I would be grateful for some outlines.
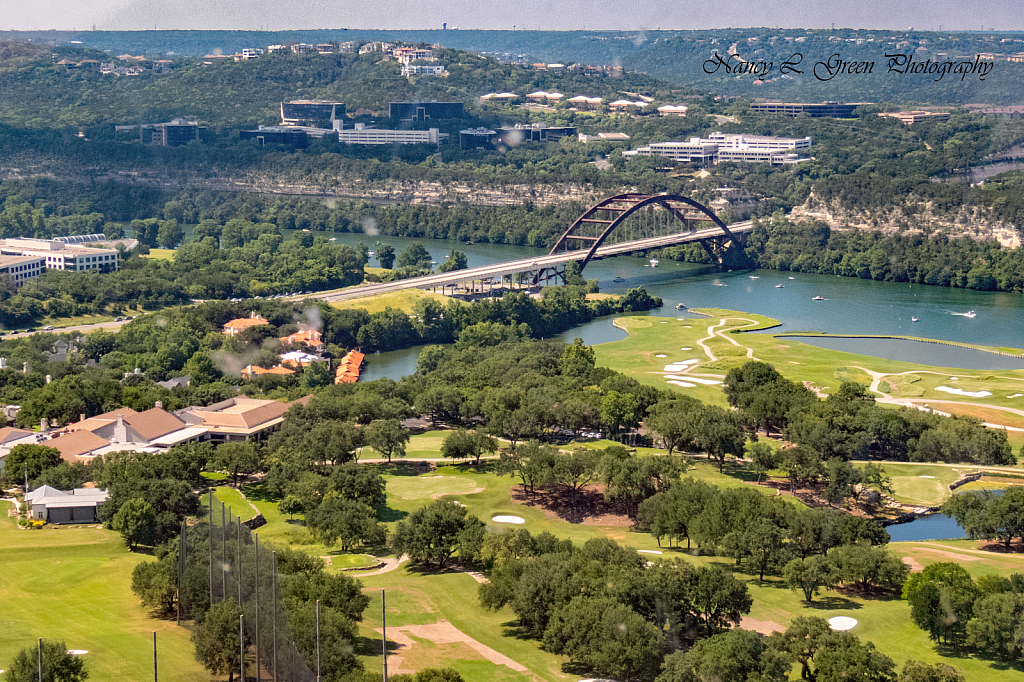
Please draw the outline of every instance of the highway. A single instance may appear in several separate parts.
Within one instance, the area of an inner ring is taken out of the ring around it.
[[[585,259],[589,249],[582,249],[554,254],[510,261],[445,273],[438,273],[394,282],[366,285],[343,291],[311,295],[302,298],[317,298],[330,302],[354,299],[413,288],[429,288],[451,286],[463,282],[497,280],[506,275],[554,267],[572,260],[581,261]],[[668,247],[724,235],[718,226],[689,232],[605,245],[598,248],[594,260],[630,253]],[[729,226],[730,232],[742,234],[751,231],[751,221],[744,221]]]

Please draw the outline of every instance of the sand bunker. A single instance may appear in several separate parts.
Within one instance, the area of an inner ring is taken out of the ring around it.
[[[512,515],[497,515],[493,516],[491,520],[498,523],[507,523],[519,525],[525,523],[524,519],[520,517]]]
[[[692,359],[684,361],[678,361],[665,366],[663,371],[670,372],[685,371],[691,365],[699,364],[700,360],[698,359]]]
[[[667,324],[667,321],[662,321],[659,323],[663,324]]]
[[[926,475],[921,475],[920,478],[932,479],[936,478],[934,476]]]
[[[88,654],[88,650],[71,649],[66,651],[68,655],[74,655],[76,656]]]
[[[664,358],[668,356],[664,354],[663,354],[658,354],[654,357],[659,358]]]
[[[1024,394],[1018,393],[1008,396],[1008,398],[1016,398],[1024,396]]]
[[[939,386],[934,390],[967,397],[975,397],[979,398],[984,397],[988,397],[992,395],[992,393],[988,391],[974,391],[976,392],[965,391],[961,389],[953,388],[945,386]]]
[[[845,616],[838,616],[829,619],[828,622],[831,629],[837,631],[847,631],[853,629],[858,623],[857,619]]]
[[[639,549],[641,550],[636,550],[640,553],[659,555],[661,555],[664,553],[661,551],[653,550],[649,550]]]
[[[683,381],[671,380],[667,382],[667,383],[686,388],[691,388],[696,387],[696,384],[685,382]]]

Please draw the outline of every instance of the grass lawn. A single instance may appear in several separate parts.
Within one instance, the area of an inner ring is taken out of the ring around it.
[[[157,631],[160,679],[172,682],[193,682],[210,678],[194,659],[188,630],[176,627],[173,621],[152,620],[130,590],[131,572],[136,564],[153,558],[128,552],[118,534],[91,526],[48,527],[33,531],[18,530],[13,520],[6,517],[7,504],[1,504],[4,514],[0,521],[0,633],[0,668],[7,668],[20,648],[35,647],[37,637],[64,641],[69,648],[88,650],[85,667],[93,680],[143,680],[152,676],[152,632]]]
[[[444,440],[452,431],[447,429],[431,431],[420,434],[412,435],[406,447],[406,459],[434,459],[443,460],[444,458],[441,452],[441,446]],[[373,459],[380,459],[385,457],[368,445],[360,450],[360,460]],[[392,459],[396,463],[401,462],[401,458]]]
[[[948,485],[958,479],[961,473],[968,473],[974,470],[969,466],[959,469],[944,466],[908,465],[882,463],[886,473],[891,477],[895,497],[898,502],[914,505],[927,506],[935,506],[941,504],[950,494]]]
[[[1024,391],[1024,370],[984,371],[932,367],[825,349],[803,343],[797,338],[767,334],[729,333],[738,329],[751,330],[768,328],[778,323],[770,318],[754,314],[716,309],[691,311],[706,314],[706,318],[617,317],[615,324],[630,333],[626,339],[596,346],[598,364],[617,370],[645,384],[680,391],[709,403],[725,405],[726,401],[720,385],[707,385],[685,388],[666,383],[664,367],[671,363],[695,359],[699,361],[690,373],[702,379],[722,379],[729,369],[749,361],[749,355],[771,364],[789,380],[809,381],[827,394],[837,389],[841,382],[851,380],[869,384],[871,379],[864,369],[886,374],[912,373],[899,377],[883,377],[881,389],[894,396],[922,400],[953,400],[969,404],[964,409],[975,409],[972,405],[983,404],[1020,408],[1022,399],[1008,397]],[[1016,426],[1021,417],[1010,413],[982,409],[977,415],[995,423]],[[988,391],[993,395],[981,398],[958,396],[935,390],[944,385],[971,391]],[[955,406],[943,402],[934,406],[941,411],[951,411]],[[702,341],[716,359],[712,361],[697,341]]]
[[[151,248],[148,254],[142,256],[142,257],[156,260],[162,260],[173,261],[174,259],[175,250],[171,249]]]
[[[364,309],[371,313],[381,312],[388,307],[401,310],[410,315],[413,311],[413,307],[418,300],[426,298],[433,299],[444,304],[451,298],[431,292],[417,289],[410,289],[400,291],[333,303],[332,306],[341,309]]]

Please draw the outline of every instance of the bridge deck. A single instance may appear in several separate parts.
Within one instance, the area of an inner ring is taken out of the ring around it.
[[[453,285],[464,282],[495,279],[503,276],[557,266],[572,260],[583,261],[589,250],[583,249],[505,262],[446,273],[438,273],[394,282],[366,285],[343,291],[312,296],[329,302],[353,299],[412,288],[429,288]],[[723,236],[721,229],[716,226],[689,232],[618,243],[602,245],[595,254],[595,260],[639,251],[651,250]],[[728,225],[730,231],[735,234],[744,234],[752,229],[750,220]]]

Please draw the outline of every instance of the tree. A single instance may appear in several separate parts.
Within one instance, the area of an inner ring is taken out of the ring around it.
[[[427,668],[412,674],[389,675],[390,682],[464,682],[464,678],[453,668]]]
[[[378,545],[384,542],[386,535],[384,527],[378,523],[373,509],[363,503],[343,498],[336,493],[328,493],[318,507],[306,513],[306,526],[310,528],[315,538],[329,547],[339,542],[342,550],[347,552],[359,545]]]
[[[23,482],[26,472],[30,481],[39,478],[43,472],[56,467],[63,461],[59,450],[44,445],[25,444],[14,447],[4,459],[4,480],[7,486],[13,486]]]
[[[523,482],[523,488],[528,495],[532,495],[536,487],[542,488],[549,482],[555,459],[558,454],[557,449],[551,446],[542,446],[535,440],[528,443],[513,447],[510,451],[501,454],[496,467],[497,475],[519,476]]]
[[[551,473],[552,478],[555,482],[564,487],[569,494],[571,508],[576,512],[579,491],[598,477],[598,456],[592,451],[585,448],[578,448],[571,453],[556,453]]]
[[[998,539],[1008,549],[1014,537],[1024,537],[1024,489],[1012,487],[1007,489],[1000,495],[990,491],[980,491],[953,495],[944,504],[942,508],[943,513],[953,518],[974,538]]]
[[[707,406],[702,410],[701,417],[695,428],[695,440],[697,447],[718,461],[720,472],[723,472],[725,459],[729,456],[742,457],[745,449],[746,437],[735,416],[724,409],[713,406]]]
[[[65,642],[42,640],[42,682],[83,682],[90,676],[85,669],[85,662],[82,657],[69,654]],[[39,682],[39,650],[35,645],[20,650],[6,672],[4,678],[6,682]]]
[[[294,495],[286,495],[278,504],[278,508],[279,512],[288,514],[290,519],[294,518],[294,514],[303,512],[304,508],[301,501]]]
[[[144,499],[137,497],[126,501],[113,516],[111,525],[113,529],[121,534],[130,551],[138,545],[153,546],[157,539],[157,520],[153,507]]]
[[[817,555],[806,558],[795,558],[787,564],[784,570],[783,576],[790,588],[795,591],[802,590],[806,601],[810,603],[822,587],[831,587],[834,583],[834,573],[831,565],[824,556]]]
[[[821,457],[810,447],[800,445],[782,450],[780,467],[786,472],[791,484],[791,494],[795,494],[796,485],[816,480],[822,474],[822,464]]]
[[[607,598],[599,599],[581,596],[573,599],[567,605],[555,611],[544,633],[545,650],[565,655],[599,674],[608,675],[625,682],[632,680],[649,678],[657,669],[661,656],[661,632],[627,606]]]
[[[584,345],[582,339],[576,337],[572,343],[565,346],[559,361],[559,366],[563,375],[567,376],[578,377],[586,376],[596,365],[596,354],[592,347]]]
[[[161,616],[167,616],[173,612],[177,596],[177,579],[176,566],[172,562],[162,561],[140,563],[133,570],[131,588],[133,593],[140,598],[145,606],[158,610]]]
[[[900,557],[892,555],[883,547],[872,546],[865,542],[841,546],[830,551],[828,557],[834,568],[838,579],[845,583],[853,583],[865,590],[872,586],[889,591],[899,591],[910,574],[910,570]]]
[[[726,628],[729,624],[738,625],[743,615],[749,613],[752,605],[752,600],[745,585],[716,566],[700,566],[694,572],[695,577],[691,589],[691,601],[689,606],[696,621],[703,624],[705,635],[711,637],[716,630]]]
[[[1024,595],[1016,594],[1012,592],[1002,592],[981,597],[973,605],[973,618],[967,622],[966,631],[968,645],[987,650],[995,654],[1003,661],[1008,661],[1018,658],[1024,650],[1024,628],[1021,624],[1024,620]]]
[[[815,617],[797,616],[783,633],[772,634],[772,646],[780,651],[789,655],[793,660],[801,665],[801,679],[806,680],[815,680],[815,673],[812,662],[818,652],[834,634],[826,620],[822,618]]]
[[[477,517],[468,514],[466,508],[451,500],[440,499],[413,512],[407,519],[399,521],[391,538],[392,549],[399,555],[408,554],[413,562],[443,569],[457,550],[465,562],[472,561],[472,556],[467,556],[463,551],[472,550],[470,541],[478,531],[483,529],[483,524]]]
[[[778,451],[766,443],[761,442],[757,442],[752,445],[751,452],[752,467],[758,474],[757,482],[758,486],[762,476],[768,472],[779,467],[781,458]]]
[[[826,638],[823,644],[814,657],[817,682],[896,682],[895,663],[887,656],[877,651],[872,642],[860,642],[859,638],[851,633],[837,633],[832,637]]]
[[[676,651],[665,658],[663,670],[655,682],[704,682],[710,680],[718,682],[788,682],[790,662],[786,655],[771,647],[757,633],[737,628],[698,642],[688,651]]]
[[[377,246],[376,255],[379,266],[386,269],[392,269],[395,259],[395,250],[392,245],[385,243],[381,243]]]
[[[637,415],[639,404],[635,396],[629,393],[621,393],[612,389],[604,397],[601,402],[600,413],[601,420],[613,435],[618,433],[620,427],[632,428],[638,424]]]
[[[237,602],[232,598],[212,604],[200,622],[196,626],[191,636],[195,649],[194,654],[197,661],[213,675],[228,675],[229,682],[233,681],[234,673],[240,669],[240,647],[239,618],[241,611]]]
[[[250,475],[260,469],[260,453],[256,444],[249,441],[238,441],[224,443],[218,446],[215,451],[214,467],[227,472],[232,476],[232,484],[237,488],[239,475]]]
[[[397,266],[399,269],[406,268],[412,268],[426,270],[430,270],[432,258],[421,242],[415,241],[409,244],[399,255],[397,259]]]
[[[157,234],[156,240],[160,247],[166,249],[172,249],[182,242],[184,237],[184,233],[181,227],[175,219],[161,221]]]
[[[838,458],[830,458],[826,464],[825,471],[826,485],[823,493],[830,506],[837,501],[841,504],[845,498],[853,495],[855,486],[862,481],[860,473],[849,461]]]
[[[406,453],[406,446],[410,440],[410,436],[407,430],[403,428],[400,421],[396,419],[384,419],[386,420],[375,421],[366,426],[364,430],[364,439],[366,444],[387,458],[390,465],[392,456],[404,457]]]
[[[953,644],[954,649],[958,649],[960,642],[966,635],[966,626],[973,613],[974,605],[980,592],[967,570],[953,562],[938,562],[927,566],[924,570],[909,577],[903,586],[902,597],[910,604],[912,621],[920,628],[928,632],[933,641],[944,640]]]
[[[483,452],[493,453],[497,448],[497,442],[489,436],[483,433],[459,429],[449,434],[442,443],[441,451],[444,458],[463,459],[470,457],[476,457],[476,464],[480,464],[480,457]]]
[[[458,250],[452,249],[444,262],[439,267],[437,271],[443,273],[467,269],[468,265],[467,257],[465,253]]]
[[[697,435],[695,425],[699,421],[703,406],[695,401],[684,401],[675,400],[658,402],[647,410],[652,415],[647,421],[647,426],[657,434],[670,455],[677,449],[692,448]]]
[[[966,679],[961,671],[944,663],[938,663],[933,665],[914,660],[907,660],[899,677],[899,682],[966,682]]]

